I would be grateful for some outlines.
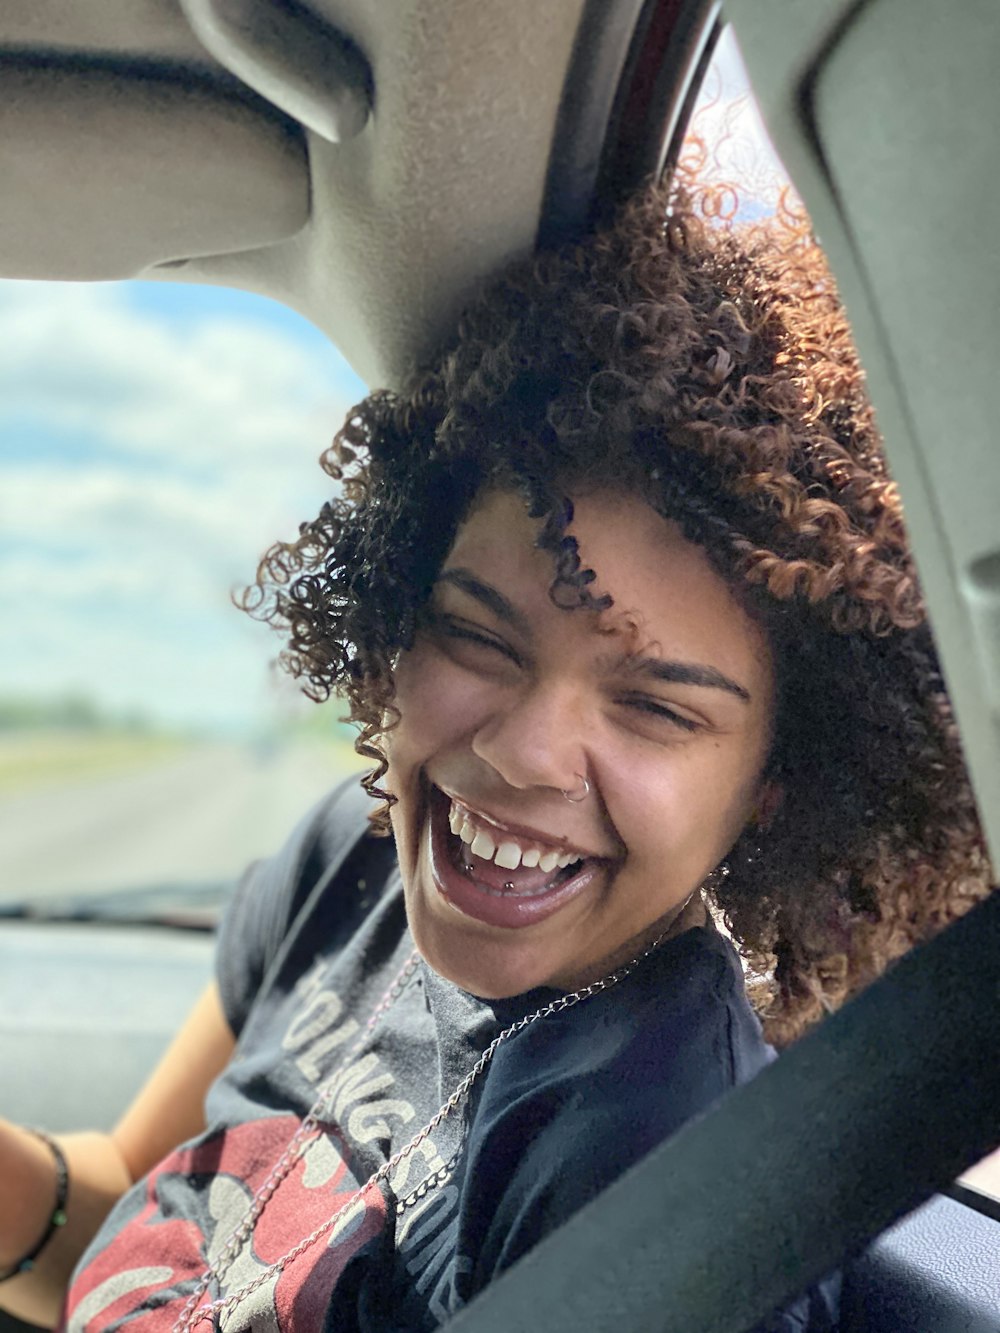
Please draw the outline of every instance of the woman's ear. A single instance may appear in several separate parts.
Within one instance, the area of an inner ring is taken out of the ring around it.
[[[763,783],[751,813],[750,824],[762,832],[766,832],[773,820],[784,799],[784,790],[781,784],[774,780]]]

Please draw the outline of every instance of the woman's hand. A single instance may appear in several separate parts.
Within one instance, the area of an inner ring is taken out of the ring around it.
[[[58,1142],[66,1159],[70,1180],[65,1223],[54,1232],[29,1271],[0,1283],[0,1305],[22,1319],[52,1327],[58,1318],[64,1291],[75,1263],[109,1211],[132,1181],[112,1135],[94,1132],[59,1136]],[[7,1270],[30,1252],[47,1231],[56,1204],[57,1176],[53,1153],[47,1144],[30,1132],[0,1120],[0,1265]]]

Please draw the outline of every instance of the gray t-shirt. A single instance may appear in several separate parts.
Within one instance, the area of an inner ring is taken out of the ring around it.
[[[503,1001],[483,1001],[459,989],[418,960],[398,994],[373,1027],[367,1022],[413,954],[392,843],[366,833],[367,797],[354,785],[334,793],[304,820],[280,855],[249,869],[219,931],[218,977],[225,1013],[239,1040],[233,1060],[208,1093],[206,1132],[171,1155],[120,1201],[77,1268],[66,1310],[71,1333],[124,1328],[143,1333],[169,1333],[199,1279],[242,1221],[323,1086],[327,1091],[320,1133],[282,1179],[210,1294],[224,1297],[264,1278],[221,1322],[224,1329],[407,1333],[438,1328],[496,1276],[671,1133],[774,1058],[746,998],[740,964],[731,944],[711,927],[692,929],[666,942],[614,988],[528,1026],[502,1045],[460,1106],[331,1229],[323,1229],[377,1169],[405,1146],[442,1106],[498,1032],[559,995],[546,987]],[[761,1327],[771,1333],[835,1329],[834,1281]],[[318,1230],[320,1234],[280,1270],[265,1277],[270,1266]]]

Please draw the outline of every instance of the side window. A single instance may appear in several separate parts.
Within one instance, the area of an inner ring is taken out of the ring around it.
[[[0,505],[4,511],[0,567],[7,630],[0,668],[0,888],[5,906],[66,904],[151,889],[188,897],[219,892],[251,858],[274,850],[303,811],[358,761],[335,707],[308,707],[286,676],[267,668],[280,642],[229,604],[229,591],[248,581],[265,546],[319,508],[327,493],[316,459],[363,386],[321,334],[277,303],[220,289],[152,283],[102,284],[0,283],[0,326],[6,351],[0,371]]]

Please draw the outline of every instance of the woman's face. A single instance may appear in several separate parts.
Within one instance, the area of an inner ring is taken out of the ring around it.
[[[571,532],[578,540],[582,564],[598,572],[592,591],[611,594],[615,605],[604,612],[558,609],[550,599],[553,559],[534,547],[539,527],[513,492],[485,493],[459,532],[434,589],[427,621],[395,674],[401,720],[389,737],[389,788],[399,799],[391,812],[410,925],[418,949],[436,971],[476,995],[499,999],[545,984],[570,990],[626,961],[667,927],[769,797],[761,778],[772,732],[774,684],[769,644],[702,551],[639,499],[604,490],[575,498]]]

